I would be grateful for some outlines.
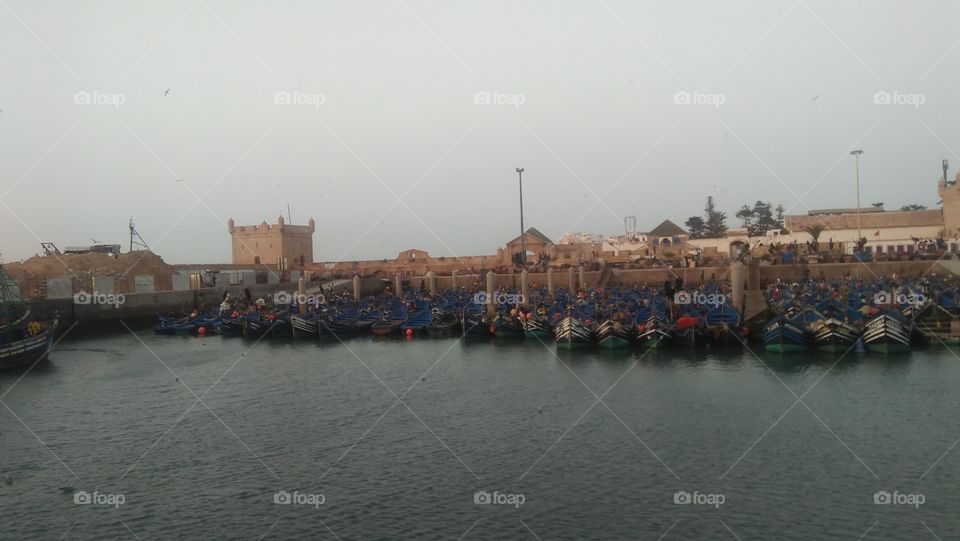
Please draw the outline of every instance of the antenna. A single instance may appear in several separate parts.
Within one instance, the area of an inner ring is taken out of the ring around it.
[[[133,217],[131,217],[129,221],[130,242],[130,246],[129,251],[132,252],[135,245],[141,247],[146,250],[150,250],[149,249],[145,241],[140,235],[135,228]]]
[[[625,233],[627,237],[636,237],[636,216],[624,216]]]
[[[945,185],[951,184],[951,183],[948,178],[948,172],[949,162],[947,159],[943,159],[942,162],[943,173],[943,177]]]
[[[288,202],[287,204],[288,218],[288,222],[292,225],[293,223],[291,214],[290,210],[290,206]]]

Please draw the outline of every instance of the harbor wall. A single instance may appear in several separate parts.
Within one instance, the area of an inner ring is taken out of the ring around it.
[[[298,283],[292,282],[271,284],[237,285],[180,290],[111,294],[100,292],[98,296],[91,295],[84,297],[73,296],[32,300],[31,304],[36,313],[49,318],[59,316],[62,324],[69,326],[75,321],[91,322],[152,317],[157,313],[188,312],[195,308],[214,308],[220,304],[226,292],[233,298],[243,298],[248,288],[252,299],[262,298],[269,299],[281,292],[292,294],[298,292]],[[380,294],[386,284],[381,280],[368,278],[360,281],[361,296]],[[331,286],[333,293],[348,294],[352,292],[352,281],[344,280],[323,284],[324,294],[329,294]],[[308,293],[319,289],[321,284],[309,283]]]

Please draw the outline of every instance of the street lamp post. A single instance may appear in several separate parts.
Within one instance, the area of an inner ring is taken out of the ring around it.
[[[858,237],[857,242],[859,244],[862,238],[862,231],[860,194],[859,171],[859,158],[862,153],[863,155],[863,150],[854,150],[849,153],[855,156],[856,168],[856,192],[857,214]]]
[[[524,233],[523,205],[522,190],[522,173],[524,172],[524,168],[519,167],[514,170],[518,173],[519,180],[520,214],[520,228],[521,236],[520,234],[521,248],[521,256],[520,260],[523,268],[526,268],[526,255]]]

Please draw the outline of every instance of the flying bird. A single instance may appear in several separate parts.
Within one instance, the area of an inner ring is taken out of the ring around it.
[[[167,88],[162,95],[167,96],[172,89],[171,88]]]
[[[812,101],[816,101],[820,96],[819,94],[815,96],[812,99]]]
[[[92,237],[90,237],[90,238],[94,245],[95,244],[100,244],[100,241],[99,241]]]

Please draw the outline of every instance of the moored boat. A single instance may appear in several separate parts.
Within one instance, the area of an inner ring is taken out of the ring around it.
[[[811,328],[814,345],[820,351],[844,353],[854,347],[861,334],[861,330],[855,326],[835,318],[827,318],[813,324]]]
[[[556,325],[554,330],[555,336],[555,341],[558,348],[565,349],[577,349],[589,347],[593,344],[594,333],[588,324],[581,320],[572,316],[566,316]]]
[[[621,322],[608,319],[601,323],[596,330],[596,342],[599,347],[607,349],[616,349],[629,347],[632,339],[632,325],[625,325]]]
[[[812,337],[810,332],[806,327],[795,322],[784,314],[776,316],[765,325],[763,333],[763,340],[766,351],[784,353],[805,351],[809,349]]]

